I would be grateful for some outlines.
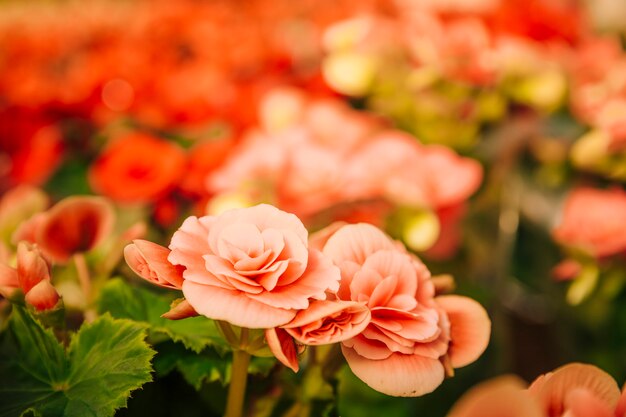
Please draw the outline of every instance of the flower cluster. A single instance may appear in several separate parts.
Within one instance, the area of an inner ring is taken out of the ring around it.
[[[380,225],[384,224],[384,216],[392,212],[395,207],[410,207],[416,210],[425,209],[436,213],[443,230],[441,234],[437,233],[421,247],[416,243],[416,249],[429,249],[439,237],[441,243],[437,253],[444,255],[453,253],[459,239],[453,236],[465,202],[478,188],[482,179],[482,167],[476,161],[458,156],[450,149],[436,145],[422,145],[412,136],[390,128],[373,116],[353,110],[338,100],[322,99],[308,99],[301,90],[283,89],[271,92],[260,104],[261,128],[248,132],[223,166],[208,177],[209,188],[219,199],[221,195],[238,195],[240,199],[250,202],[269,201],[312,224],[321,213],[326,223],[334,216],[335,220],[363,220]],[[359,218],[358,208],[369,208],[367,218]]]
[[[126,260],[133,270],[143,278],[160,286],[182,290],[185,299],[164,316],[177,319],[197,314],[245,328],[266,329],[266,341],[279,360],[294,370],[298,370],[297,345],[320,345],[340,342],[344,356],[354,373],[374,389],[394,396],[418,396],[433,391],[453,369],[473,362],[486,349],[490,333],[490,322],[484,309],[476,302],[461,296],[438,296],[428,271],[421,261],[375,227],[367,224],[333,225],[308,239],[308,232],[297,217],[267,204],[231,210],[217,216],[189,217],[173,235],[168,249],[140,239],[125,248]]]

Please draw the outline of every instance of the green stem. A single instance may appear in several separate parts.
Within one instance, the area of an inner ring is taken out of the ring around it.
[[[225,417],[242,417],[248,373],[248,367],[250,360],[250,354],[243,350],[234,350],[233,353],[231,380],[228,393]]]

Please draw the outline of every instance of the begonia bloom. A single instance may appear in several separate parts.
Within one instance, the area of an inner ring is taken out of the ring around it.
[[[564,245],[577,247],[587,251],[593,256],[602,257],[617,254],[626,251],[626,209],[626,192],[618,188],[604,190],[584,187],[574,190],[566,199],[561,222],[553,231],[553,235],[556,241]]]
[[[216,320],[223,320],[239,326],[251,328],[270,328],[284,325],[293,319],[298,311],[309,307],[310,299],[326,300],[326,291],[336,291],[340,277],[338,269],[317,250],[308,248],[308,233],[302,223],[295,215],[284,212],[272,206],[262,204],[257,206],[227,211],[218,216],[189,217],[173,235],[170,245],[171,252],[168,259],[172,264],[184,266],[182,291],[186,299],[198,313]]]
[[[114,219],[114,211],[109,201],[101,197],[89,196],[72,196],[61,201],[38,217],[33,231],[34,237],[34,243],[38,244],[46,257],[56,262],[67,262],[73,255],[91,250],[104,240],[112,231]]]
[[[505,376],[497,378],[493,380],[482,383],[471,389],[456,403],[448,415],[448,417],[544,417],[544,416],[539,406],[524,389],[525,385],[524,382],[514,377]]]
[[[501,377],[481,384],[467,392],[453,407],[447,417],[623,417],[624,413],[625,396],[620,391],[614,379],[609,375],[593,365],[577,363],[571,363],[538,377],[527,389],[522,381],[514,377]]]
[[[403,396],[419,396],[433,391],[444,380],[445,370],[442,359],[451,353],[457,366],[462,366],[476,359],[486,347],[489,336],[490,322],[485,312],[479,304],[460,297],[441,297],[441,304],[435,296],[435,289],[427,269],[417,258],[407,252],[399,243],[392,240],[376,227],[366,224],[355,224],[342,227],[326,240],[323,251],[341,270],[341,282],[337,297],[341,300],[363,303],[371,310],[371,320],[367,327],[358,335],[342,342],[342,351],[352,371],[369,386],[388,395]],[[448,317],[447,310],[451,313],[452,320]]]
[[[90,168],[89,177],[90,184],[95,191],[116,201],[124,203],[139,203],[152,202],[163,196],[173,188],[184,172],[186,160],[184,152],[174,143],[145,134],[133,132],[117,138],[106,147]]]

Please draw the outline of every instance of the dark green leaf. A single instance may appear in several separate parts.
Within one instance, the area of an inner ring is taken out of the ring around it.
[[[155,339],[164,336],[176,342],[182,342],[187,348],[200,353],[206,346],[211,346],[221,353],[225,351],[227,347],[213,321],[203,317],[196,317],[175,321],[159,317],[169,310],[171,301],[175,298],[174,292],[171,296],[157,294],[145,289],[132,287],[120,279],[113,279],[103,288],[99,302],[99,309],[100,313],[109,312],[113,317],[130,319],[135,321],[147,323],[150,327],[150,333]]]
[[[107,315],[99,318],[92,323],[83,325],[72,339],[67,352],[50,331],[46,329],[22,307],[15,306],[7,328],[0,337],[0,401],[0,416],[36,415],[51,416],[111,416],[119,407],[124,407],[131,391],[140,387],[151,380],[151,370],[150,361],[154,353],[144,341],[146,334],[144,328],[127,320],[116,320]]]

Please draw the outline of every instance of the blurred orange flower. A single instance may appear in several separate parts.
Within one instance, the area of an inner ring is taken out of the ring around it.
[[[127,203],[151,202],[163,196],[174,187],[182,176],[185,168],[186,158],[183,150],[173,143],[140,132],[133,132],[118,137],[107,146],[93,164],[89,173],[89,181],[94,190],[118,202]]]

